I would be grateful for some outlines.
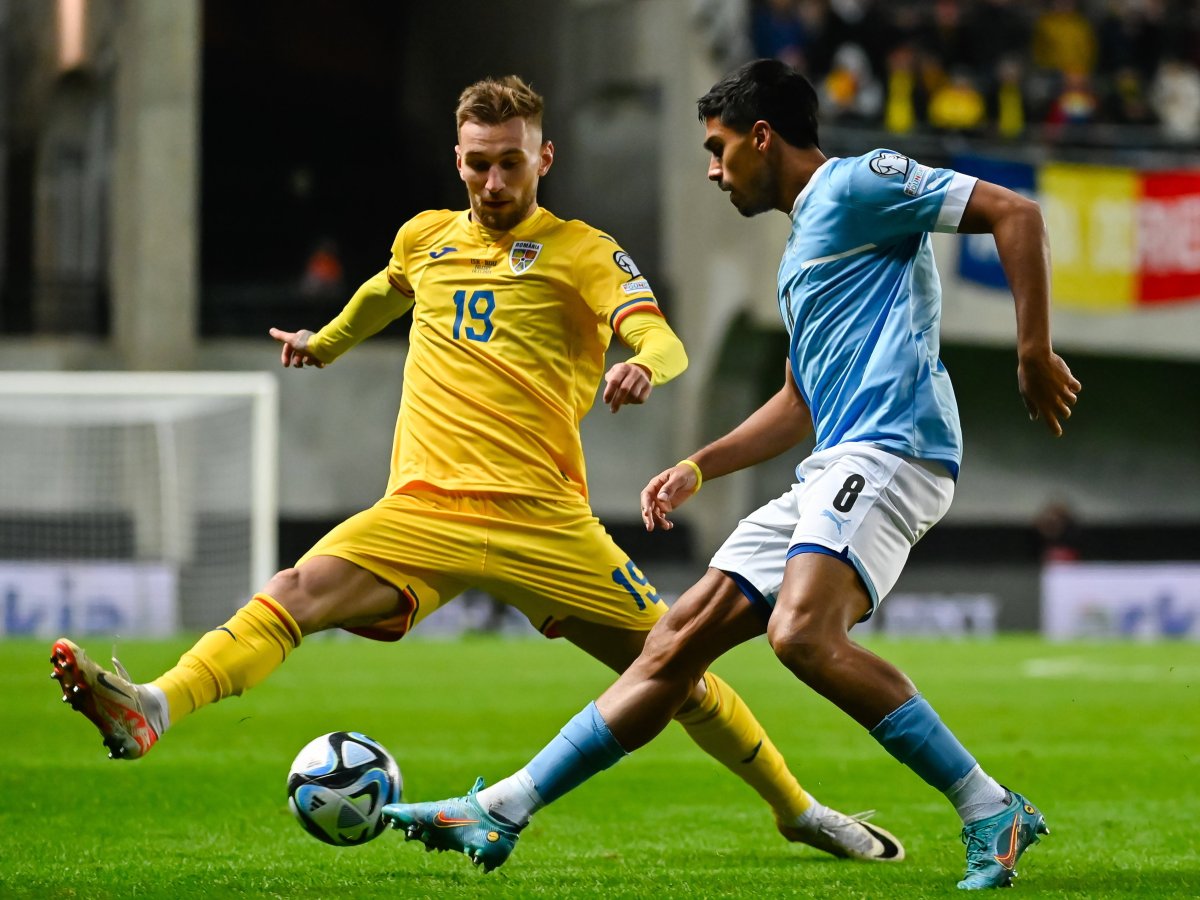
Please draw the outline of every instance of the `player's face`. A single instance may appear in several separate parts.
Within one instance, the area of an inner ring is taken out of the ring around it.
[[[773,174],[760,147],[760,137],[757,127],[744,134],[726,127],[716,118],[707,118],[704,148],[711,154],[707,177],[730,195],[730,200],[742,215],[749,217],[775,208],[775,183]]]
[[[553,160],[553,144],[542,140],[541,127],[523,118],[514,118],[495,126],[467,120],[459,128],[459,143],[456,147],[456,163],[461,177],[467,187],[472,214],[475,220],[491,231],[509,231],[534,212],[537,207],[536,195],[539,178],[547,172]]]

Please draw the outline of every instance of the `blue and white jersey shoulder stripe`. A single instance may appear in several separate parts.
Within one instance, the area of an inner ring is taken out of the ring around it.
[[[881,149],[856,158],[829,158],[816,172],[794,203],[791,232],[778,274],[778,303],[789,332],[792,371],[813,415],[818,451],[847,442],[870,443],[906,455],[942,462],[957,476],[962,450],[961,428],[951,382],[939,358],[941,290],[928,233],[956,231],[977,179],[950,170],[927,167],[894,151]]]

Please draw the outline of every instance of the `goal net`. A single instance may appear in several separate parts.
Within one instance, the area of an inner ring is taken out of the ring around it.
[[[168,635],[182,629],[205,629],[223,620],[276,570],[278,385],[268,373],[71,373],[0,373],[0,635],[110,634],[124,636]]]

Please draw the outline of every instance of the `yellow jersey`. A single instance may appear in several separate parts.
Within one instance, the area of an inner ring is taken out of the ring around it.
[[[661,317],[654,293],[631,259],[611,237],[578,220],[566,221],[540,207],[509,232],[490,232],[472,220],[468,211],[427,211],[406,222],[397,233],[388,268],[363,285],[342,314],[309,340],[308,350],[327,363],[410,308],[414,311],[387,493],[411,486],[450,491],[515,494],[543,498],[588,495],[579,424],[593,403],[611,336],[633,314],[640,342],[647,331],[654,333],[654,350],[630,361],[646,364],[656,385],[670,379],[687,365],[682,346]],[[640,312],[658,318],[649,330]]]

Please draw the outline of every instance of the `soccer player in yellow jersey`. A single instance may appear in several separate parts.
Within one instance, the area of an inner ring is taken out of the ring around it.
[[[470,199],[469,210],[422,212],[399,228],[387,267],[360,287],[340,315],[316,333],[273,330],[285,367],[324,366],[410,310],[413,318],[388,486],[382,500],[333,529],[294,565],[278,573],[226,623],[205,635],[169,671],[148,684],[133,684],[122,668],[107,673],[65,637],[54,644],[51,657],[66,700],[98,727],[114,759],[144,756],[168,727],[202,706],[239,693],[265,679],[308,634],[338,626],[379,640],[397,640],[437,608],[473,586],[517,607],[543,635],[565,638],[619,672],[637,658],[649,630],[667,609],[649,582],[590,512],[579,426],[602,378],[604,401],[612,411],[646,401],[652,389],[684,371],[686,354],[633,261],[611,237],[581,222],[562,220],[537,204],[537,185],[553,164],[554,146],[541,135],[542,98],[517,77],[472,84],[459,98],[456,164]],[[677,719],[700,746],[749,783],[769,803],[783,835],[842,857],[900,860],[904,851],[889,833],[820,805],[800,787],[765,732],[733,690],[710,672],[703,677]],[[635,354],[604,372],[605,351],[615,333]]]

